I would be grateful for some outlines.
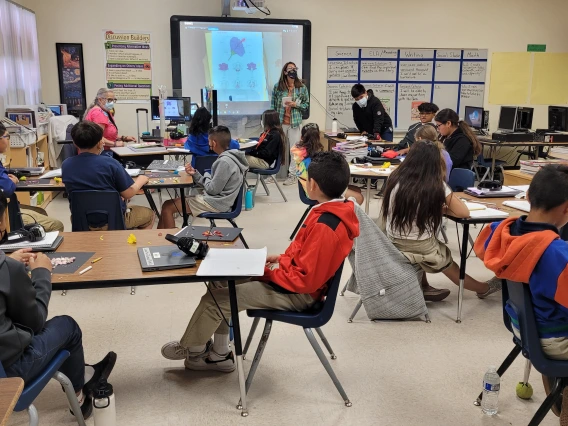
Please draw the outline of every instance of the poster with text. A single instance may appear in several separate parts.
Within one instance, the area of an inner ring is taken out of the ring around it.
[[[118,102],[131,102],[150,101],[152,85],[151,34],[147,33],[136,33],[105,30],[104,35],[105,67],[105,80],[107,88],[112,89]]]

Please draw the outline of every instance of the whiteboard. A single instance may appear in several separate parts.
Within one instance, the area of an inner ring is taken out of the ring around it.
[[[327,109],[329,114],[325,128],[331,128],[332,118],[338,118],[341,127],[355,127],[352,112],[353,99],[351,95],[351,87],[357,83],[361,83],[368,89],[372,89],[390,115],[396,130],[405,130],[419,119],[416,114],[418,105],[423,102],[433,102],[441,109],[450,108],[456,111],[463,118],[466,106],[483,107],[484,102],[487,65],[487,49],[432,49],[328,47],[327,76]]]

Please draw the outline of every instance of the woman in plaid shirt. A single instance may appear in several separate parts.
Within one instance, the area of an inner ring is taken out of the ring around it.
[[[301,134],[302,112],[308,109],[309,105],[309,94],[306,87],[299,78],[296,65],[292,62],[288,62],[283,67],[279,81],[274,87],[272,95],[272,109],[278,112],[282,125],[282,129],[288,141],[289,149],[295,146],[300,140]],[[294,161],[290,161],[288,177],[284,184],[289,185],[296,184],[296,173]],[[287,97],[292,98],[283,103],[282,100]]]

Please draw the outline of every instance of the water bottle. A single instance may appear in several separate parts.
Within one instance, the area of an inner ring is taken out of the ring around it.
[[[497,414],[498,410],[498,398],[500,387],[500,376],[498,375],[494,366],[490,366],[488,370],[484,375],[483,388],[483,395],[481,403],[482,411],[486,414],[491,416]]]
[[[332,125],[332,133],[337,133],[338,131],[338,122],[336,118],[333,118]]]
[[[101,379],[94,390],[93,394],[94,422],[95,426],[116,426],[116,412],[115,399],[112,385],[105,380]]]
[[[246,191],[245,196],[245,210],[249,211],[253,209],[254,204],[253,200],[253,196],[254,186],[249,186]]]

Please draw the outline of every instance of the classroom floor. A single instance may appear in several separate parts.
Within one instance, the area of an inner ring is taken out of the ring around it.
[[[428,304],[432,322],[369,322],[362,308],[351,325],[346,321],[359,298],[349,293],[338,299],[333,319],[323,329],[338,358],[331,363],[354,406],[346,408],[301,329],[276,323],[249,394],[249,418],[241,418],[235,406],[239,399],[237,374],[185,371],[182,363],[163,359],[159,351],[163,344],[180,337],[205,288],[202,284],[171,285],[139,287],[133,297],[127,288],[69,291],[66,297],[54,292],[50,305],[50,316],[65,314],[73,316],[82,328],[87,362],[98,362],[110,349],[118,353],[118,361],[110,380],[115,390],[118,425],[123,426],[225,425],[236,424],[255,426],[278,425],[432,425],[526,425],[545,397],[540,376],[534,370],[530,381],[536,391],[531,401],[522,401],[515,397],[515,385],[523,378],[524,360],[520,356],[502,379],[498,416],[488,417],[472,404],[481,389],[483,376],[489,365],[499,365],[512,348],[511,336],[503,326],[500,293],[482,301],[469,292],[464,295],[463,323],[456,325],[457,287],[441,274],[429,276],[432,286],[451,288],[452,292],[446,301]],[[238,221],[251,248],[268,246],[269,253],[282,252],[289,243],[289,236],[305,208],[298,198],[296,186],[283,187],[290,202],[285,204],[272,183],[270,197],[258,194],[255,210],[242,213]],[[57,383],[53,380],[36,401],[41,426],[76,424],[68,412],[66,399]],[[49,214],[61,219],[70,231],[68,202],[59,195],[48,207]],[[473,254],[468,263],[468,273],[479,279],[489,279],[491,275]],[[448,235],[455,260],[459,259],[455,225],[448,222]],[[14,413],[9,425],[27,425],[27,414]],[[558,425],[558,419],[550,412],[542,425]],[[372,199],[370,216],[378,217],[379,201]],[[251,321],[242,314],[243,335],[248,332]],[[137,196],[133,202],[146,205],[145,197]],[[346,266],[342,284],[351,270]],[[248,369],[252,359],[247,359],[244,366]],[[472,236],[480,230],[473,228]]]

